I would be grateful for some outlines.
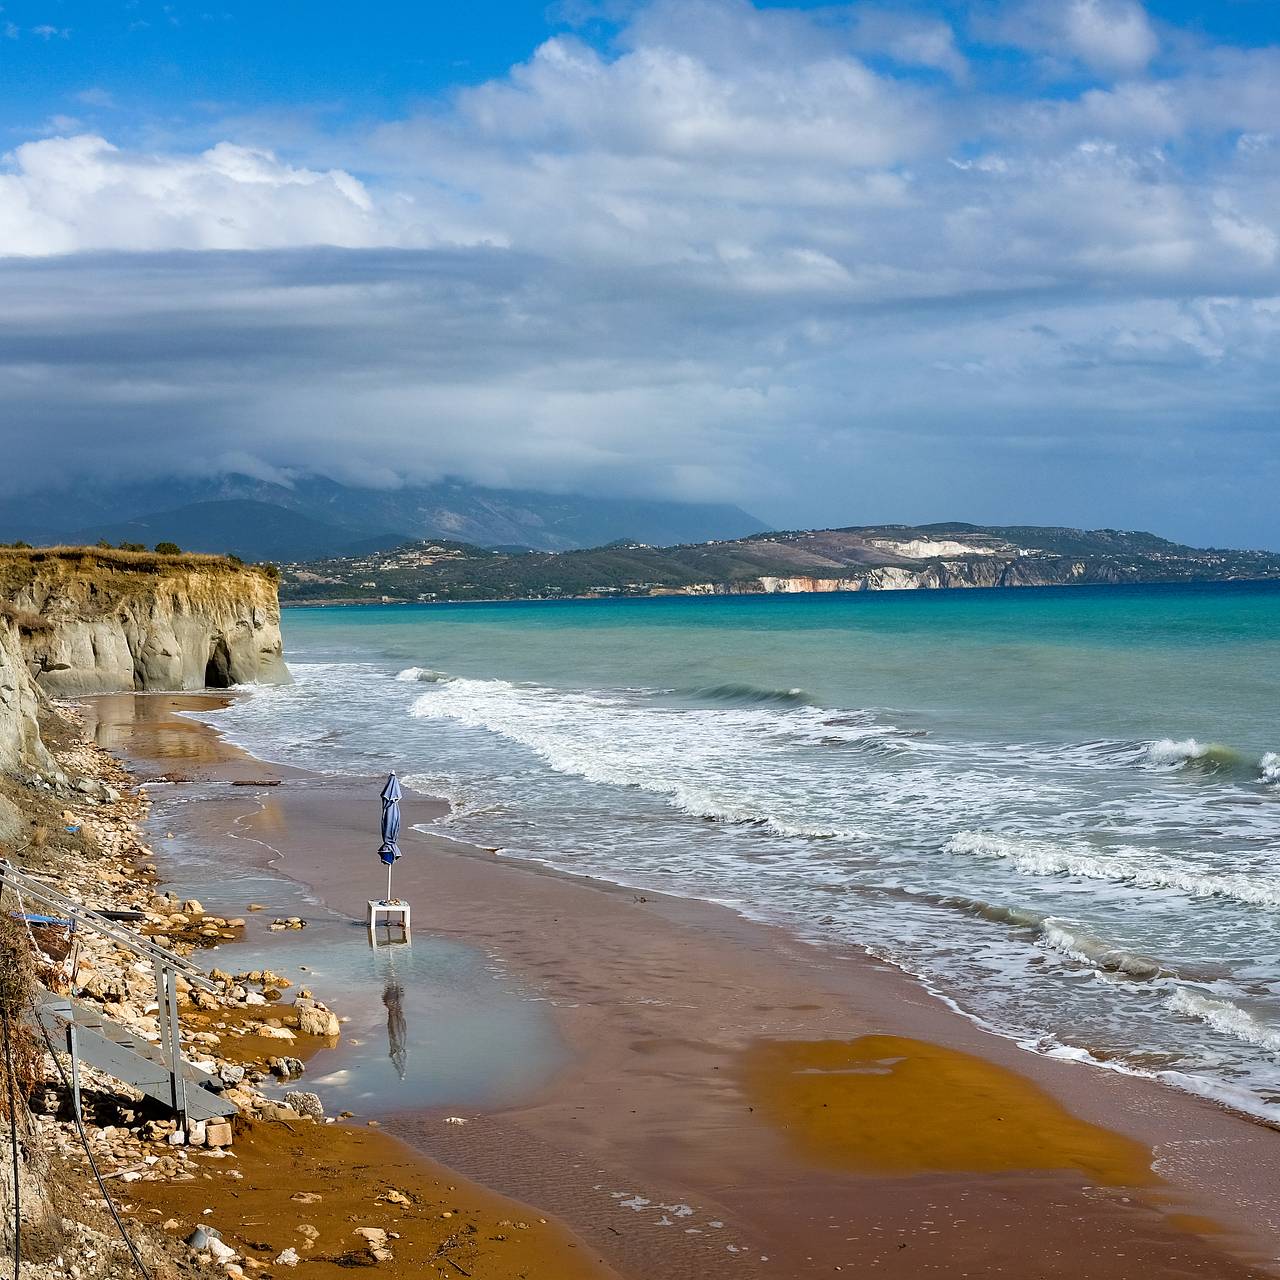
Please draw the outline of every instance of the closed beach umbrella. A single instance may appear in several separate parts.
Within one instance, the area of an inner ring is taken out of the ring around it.
[[[382,807],[381,829],[382,843],[378,852],[380,858],[387,868],[387,901],[391,901],[391,881],[393,864],[401,855],[397,842],[400,826],[400,814],[399,803],[402,792],[397,776],[393,771],[389,776],[381,793]]]

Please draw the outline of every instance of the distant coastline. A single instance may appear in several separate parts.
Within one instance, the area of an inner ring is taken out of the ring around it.
[[[419,541],[358,555],[281,565],[281,603],[421,603],[499,600],[646,598],[666,596],[793,594],[1280,579],[1280,552],[1189,547],[1147,532],[1036,526],[980,526],[955,522],[917,526],[885,525],[756,534],[742,539],[657,546],[625,540],[589,550],[555,551],[483,547],[450,540]]]

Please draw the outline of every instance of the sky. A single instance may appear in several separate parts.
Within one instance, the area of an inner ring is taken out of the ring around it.
[[[381,488],[451,475],[500,486],[735,502],[779,527],[943,520],[1145,528],[1197,544],[1280,547],[1280,5],[1261,0],[910,0],[821,5],[720,0],[472,0],[470,5],[4,0],[0,19],[0,494],[127,477],[236,471],[279,480],[309,472]]]

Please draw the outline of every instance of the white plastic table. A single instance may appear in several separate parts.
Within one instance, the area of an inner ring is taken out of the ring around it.
[[[409,903],[399,901],[368,900],[368,928],[371,935],[374,933],[380,920],[389,927],[401,927],[407,937],[410,932],[411,910]]]

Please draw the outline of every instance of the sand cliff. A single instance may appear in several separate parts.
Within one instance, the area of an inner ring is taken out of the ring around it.
[[[20,630],[20,646],[32,678],[41,689],[54,696],[125,690],[180,690],[258,682],[278,683],[290,679],[282,655],[276,582],[271,572],[215,557],[163,556],[77,549],[0,552],[0,600],[28,625]]]

